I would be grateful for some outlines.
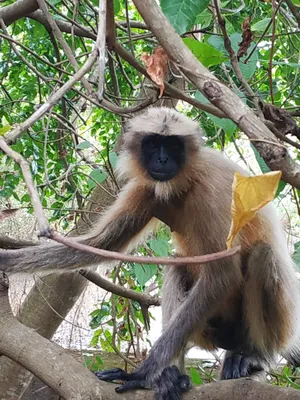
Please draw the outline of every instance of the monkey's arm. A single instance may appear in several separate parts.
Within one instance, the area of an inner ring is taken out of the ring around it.
[[[129,182],[124,188],[113,205],[109,207],[89,234],[75,239],[80,242],[92,246],[108,250],[119,251],[126,250],[127,246],[129,245],[150,221],[153,215],[150,207],[149,194],[133,185]],[[88,267],[104,261],[103,257],[64,246],[60,244],[47,244],[18,250],[0,251],[0,270],[6,273],[26,273],[55,271],[59,270],[64,271]]]

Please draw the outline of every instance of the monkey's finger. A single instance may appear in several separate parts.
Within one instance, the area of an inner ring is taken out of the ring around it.
[[[95,372],[95,374],[100,380],[107,381],[116,381],[114,380],[121,381],[125,381],[129,378],[129,374],[127,373],[123,370],[119,368],[115,368],[113,369],[112,369],[104,371],[99,371]]]
[[[123,393],[130,390],[141,389],[149,389],[149,386],[147,386],[146,381],[141,379],[142,380],[137,380],[129,381],[124,384],[123,385],[116,388],[115,391],[118,393]]]

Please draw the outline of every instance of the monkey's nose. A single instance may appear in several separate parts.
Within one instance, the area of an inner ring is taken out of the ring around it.
[[[166,164],[168,161],[168,157],[159,157],[158,159],[158,163],[162,164]]]

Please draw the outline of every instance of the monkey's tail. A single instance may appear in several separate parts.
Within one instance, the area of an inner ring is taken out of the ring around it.
[[[104,261],[100,256],[74,249],[58,244],[47,244],[16,250],[6,250],[0,251],[0,270],[8,274],[22,273],[47,272],[64,272],[91,266]]]

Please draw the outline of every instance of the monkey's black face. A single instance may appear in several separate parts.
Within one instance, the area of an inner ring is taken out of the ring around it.
[[[167,181],[172,179],[179,171],[183,167],[185,160],[185,146],[183,138],[178,136],[167,136],[156,134],[152,134],[143,138],[141,146],[142,162],[147,171],[152,178],[158,181]]]

